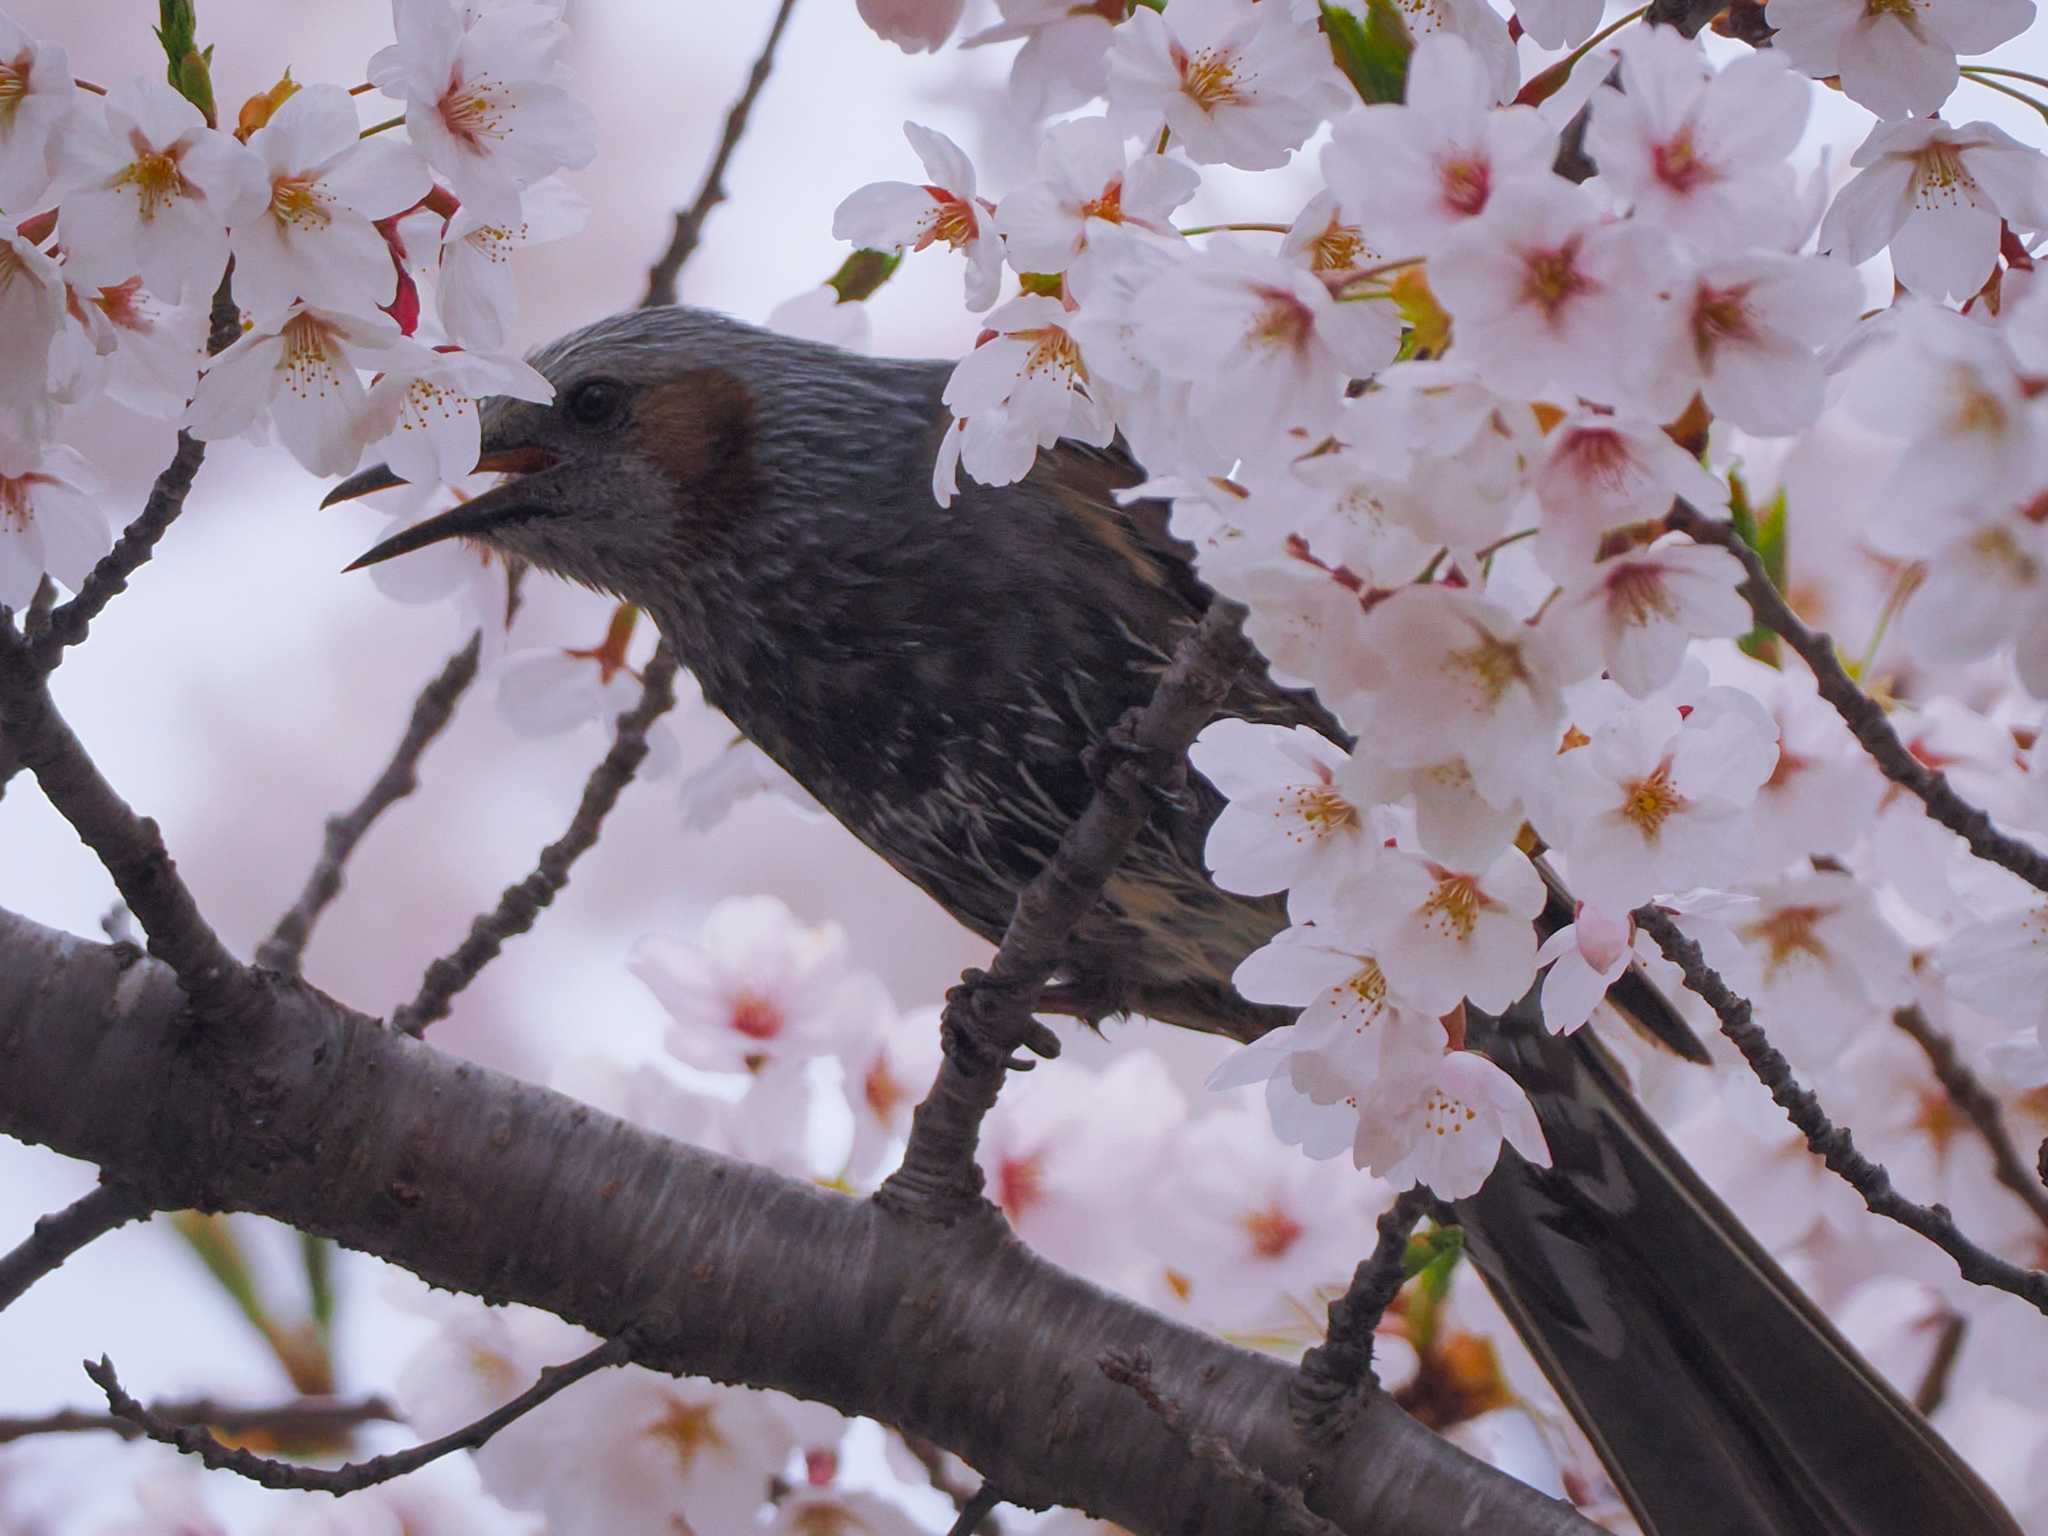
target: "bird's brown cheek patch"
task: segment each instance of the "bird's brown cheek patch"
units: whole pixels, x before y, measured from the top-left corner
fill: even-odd
[[[678,513],[691,522],[738,520],[747,516],[756,495],[755,458],[756,410],[752,394],[738,377],[721,369],[698,369],[644,389],[638,401],[631,430],[675,488]]]

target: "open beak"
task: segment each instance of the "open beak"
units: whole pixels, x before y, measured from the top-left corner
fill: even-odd
[[[482,534],[495,527],[533,515],[534,507],[520,492],[521,480],[514,478],[482,492],[447,511],[404,530],[383,541],[345,567],[345,571],[357,570],[453,537]],[[474,472],[524,477],[548,468],[548,455],[537,446],[486,450],[479,458]],[[345,479],[323,498],[322,509],[407,483],[384,465],[376,465]]]

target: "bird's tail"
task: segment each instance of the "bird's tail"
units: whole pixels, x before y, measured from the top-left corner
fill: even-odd
[[[1456,1205],[1470,1251],[1486,1281],[1600,1456],[1648,1536],[2022,1536],[2009,1512],[1916,1411],[1883,1381],[1784,1274],[1653,1124],[1589,1030],[1561,1039],[1543,1030],[1532,999],[1495,1021],[1474,1017],[1470,1037],[1529,1091],[1549,1143],[1553,1166],[1537,1168],[1508,1150],[1480,1193]]]

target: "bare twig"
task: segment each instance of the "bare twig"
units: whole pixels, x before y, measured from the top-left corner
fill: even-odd
[[[1003,1499],[994,1485],[985,1481],[959,1508],[957,1517],[946,1536],[971,1536],[982,1528],[984,1521]]]
[[[108,1358],[83,1364],[87,1374],[105,1392],[112,1413],[134,1424],[147,1437],[199,1458],[210,1469],[232,1471],[267,1488],[344,1494],[397,1478],[458,1450],[475,1449],[511,1423],[591,1373],[630,1360],[631,1347],[623,1336],[609,1339],[574,1361],[543,1369],[534,1385],[501,1407],[452,1433],[407,1449],[330,1469],[295,1465],[225,1445],[202,1425],[170,1423],[124,1391]]]
[[[322,853],[300,896],[256,952],[255,964],[277,971],[297,973],[315,921],[342,888],[344,869],[358,842],[386,809],[418,788],[417,767],[425,749],[447,725],[460,698],[477,675],[481,633],[473,635],[417,697],[405,731],[386,766],[358,804],[346,814],[328,819]]]
[[[1934,1351],[1922,1379],[1913,1396],[1914,1407],[1924,1416],[1931,1417],[1945,1400],[1956,1362],[1968,1328],[1968,1321],[1960,1312],[1948,1311],[1942,1317]]]
[[[1031,1016],[1047,983],[1063,961],[1071,932],[1091,912],[1159,795],[1173,793],[1184,780],[1187,750],[1252,655],[1241,629],[1242,607],[1219,599],[1180,645],[1151,702],[1127,715],[1112,731],[1091,803],[1066,833],[1050,863],[1025,887],[988,972],[970,971],[949,995],[941,1025],[946,1051],[932,1090],[915,1111],[905,1157],[874,1197],[888,1208],[946,1221],[977,1205],[982,1180],[974,1157],[981,1123],[1000,1092],[1012,1052],[1025,1045],[1044,1055],[1057,1054],[1058,1038]]]
[[[1995,1096],[1961,1058],[1954,1040],[1935,1027],[1916,1005],[1894,1011],[1893,1022],[1920,1045],[1944,1091],[1990,1147],[1997,1181],[2021,1199],[2044,1226],[2048,1226],[2048,1192],[2038,1183],[2022,1159],[2006,1124],[2002,1108]]]
[[[1318,1443],[1340,1437],[1365,1393],[1376,1381],[1372,1364],[1374,1331],[1406,1280],[1405,1260],[1411,1232],[1435,1201],[1427,1187],[1418,1186],[1401,1194],[1377,1221],[1377,1243],[1372,1254],[1357,1266],[1345,1295],[1329,1303],[1325,1343],[1306,1351],[1293,1386],[1291,1406],[1297,1423],[1307,1438]]]
[[[722,177],[747,126],[749,115],[771,71],[774,55],[796,0],[781,0],[766,40],[751,69],[744,88],[728,112],[723,134],[693,204],[676,214],[670,244],[651,269],[642,308],[674,304],[677,299],[677,280],[681,269],[698,244],[705,222],[713,208],[727,197]]]
[[[1682,970],[1685,985],[1711,1006],[1724,1032],[1826,1166],[1851,1185],[1873,1213],[1889,1218],[1927,1238],[1955,1260],[1963,1279],[2018,1296],[2048,1314],[2048,1273],[2026,1269],[1991,1254],[1962,1233],[1945,1207],[1919,1205],[1897,1193],[1885,1168],[1859,1153],[1848,1130],[1831,1123],[1815,1095],[1798,1082],[1791,1068],[1753,1018],[1751,1003],[1731,991],[1667,913],[1654,906],[1643,906],[1633,914],[1639,929],[1653,937],[1666,957]]]
[[[239,1438],[257,1432],[288,1440],[334,1436],[368,1423],[400,1420],[396,1407],[383,1397],[343,1398],[314,1396],[254,1407],[227,1405],[206,1397],[155,1402],[148,1406],[149,1416],[168,1425],[199,1424]],[[144,1437],[145,1431],[135,1422],[115,1414],[69,1409],[38,1416],[0,1418],[0,1444],[46,1434],[108,1432],[128,1441]]]
[[[932,1487],[953,1502],[956,1511],[964,1511],[975,1497],[988,1486],[985,1482],[972,1488],[952,1474],[947,1464],[947,1452],[920,1436],[899,1429],[897,1434],[905,1448],[924,1470]],[[977,1536],[1000,1536],[1002,1526],[993,1514],[985,1513],[973,1529]]]
[[[477,918],[457,950],[430,963],[417,996],[394,1013],[390,1025],[401,1033],[416,1036],[448,1013],[451,1002],[501,950],[507,940],[531,929],[540,912],[567,886],[573,863],[597,841],[607,815],[648,754],[648,730],[673,705],[677,660],[664,640],[645,668],[640,702],[618,718],[613,744],[587,781],[578,807],[564,835],[541,851],[535,870],[505,890],[494,910]]]
[[[1918,797],[1933,820],[1961,836],[1975,855],[2010,871],[2039,890],[2048,891],[2048,857],[2027,844],[1997,830],[1988,814],[1957,795],[1943,774],[1919,761],[1893,730],[1881,705],[1862,691],[1842,666],[1831,637],[1806,627],[1773,584],[1761,558],[1726,521],[1707,517],[1680,501],[1669,516],[1667,525],[1699,541],[1727,548],[1744,566],[1748,576],[1739,589],[1760,623],[1786,640],[1811,668],[1821,696],[1831,704],[1886,777]]]
[[[62,1210],[37,1219],[28,1238],[0,1258],[0,1310],[11,1304],[36,1282],[61,1266],[67,1259],[93,1241],[127,1223],[150,1215],[150,1205],[126,1186],[104,1182]]]

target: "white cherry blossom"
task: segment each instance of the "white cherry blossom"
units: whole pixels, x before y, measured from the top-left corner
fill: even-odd
[[[487,351],[504,347],[516,316],[516,296],[509,264],[513,254],[530,246],[563,238],[578,232],[587,220],[589,203],[557,177],[548,177],[527,188],[522,195],[519,220],[508,224],[491,222],[471,204],[463,204],[448,223],[438,254],[438,315],[449,338],[465,346]]]
[[[1530,39],[1545,49],[1573,48],[1587,41],[1598,27],[1605,8],[1605,0],[1516,0],[1514,11]]]
[[[180,417],[194,392],[205,349],[206,314],[198,303],[169,304],[143,288],[139,278],[81,295],[82,305],[102,320],[113,345],[103,377],[108,396],[133,411],[162,419]]]
[[[858,0],[857,8],[862,21],[881,38],[912,54],[935,51],[944,44],[958,24],[965,0]]]
[[[1497,108],[1488,72],[1480,57],[1458,36],[1425,36],[1410,59],[1405,102],[1370,105],[1339,118],[1322,153],[1322,172],[1347,213],[1369,221],[1374,245],[1384,253],[1397,256],[1432,254],[1450,233],[1484,214],[1498,188],[1548,172],[1555,148],[1555,132],[1529,107]]]
[[[1067,437],[1102,447],[1115,435],[1111,417],[1089,389],[1081,352],[1066,327],[1066,313],[1056,300],[1026,294],[1001,306],[988,317],[989,331],[953,371],[942,398],[958,420],[946,435],[934,467],[934,495],[945,506],[956,492],[955,469],[964,467],[973,478],[987,485],[1011,484],[1030,472],[1038,450]]]
[[[928,183],[874,182],[856,190],[840,203],[833,216],[832,236],[865,247],[920,251],[940,242],[966,257],[966,300],[970,310],[988,309],[997,296],[1003,257],[1001,244],[989,222],[995,207],[977,196],[974,168],[966,156],[947,136],[909,121],[903,130],[930,179]]]
[[[1380,259],[1384,253],[1367,239],[1362,226],[1349,218],[1333,194],[1327,191],[1317,194],[1297,216],[1281,243],[1281,255],[1316,272],[1340,272],[1365,266]]]
[[[1404,849],[1389,850],[1369,879],[1347,889],[1343,898],[1396,995],[1425,1013],[1441,1015],[1467,999],[1488,1011],[1500,1012],[1522,995],[1532,981],[1537,947],[1531,922],[1544,905],[1544,883],[1527,857],[1515,848],[1507,848],[1482,870],[1456,870]]]
[[[1797,875],[1757,889],[1758,908],[1732,925],[1759,973],[1750,995],[1774,1041],[1798,1068],[1810,1070],[1830,1064],[1857,1030],[1875,1027],[1907,999],[1907,957],[1903,943],[1873,907],[1868,891],[1850,874],[1822,872]]]
[[[263,322],[299,299],[322,308],[357,313],[392,303],[398,279],[389,248],[372,222],[411,207],[431,185],[426,165],[409,145],[385,137],[359,138],[355,105],[341,87],[315,84],[298,89],[247,142],[263,163],[264,178],[230,208],[237,302]]]
[[[1421,1183],[1443,1199],[1458,1199],[1476,1192],[1497,1162],[1503,1142],[1540,1167],[1550,1164],[1548,1148],[1527,1095],[1505,1072],[1477,1052],[1458,1050],[1420,1057],[1376,1085],[1371,1103],[1362,1105],[1353,1160],[1398,1189]]]
[[[847,301],[827,282],[806,289],[774,306],[762,321],[768,328],[786,335],[819,342],[853,352],[872,352],[872,323],[865,302]]]
[[[1520,74],[1516,45],[1500,12],[1485,0],[1391,0],[1419,50],[1433,38],[1447,35],[1463,43],[1480,61],[1490,102],[1506,102],[1514,95]]]
[[[1442,1045],[1442,1028],[1434,1016],[1416,1010],[1392,991],[1349,903],[1332,901],[1315,922],[1295,924],[1239,963],[1231,982],[1248,1000],[1300,1008],[1294,1023],[1234,1053],[1210,1075],[1210,1087],[1225,1087],[1265,1079],[1277,1054],[1318,1053],[1333,1076],[1354,1089],[1377,1073],[1383,1054],[1410,1045]]]
[[[1958,82],[1958,54],[1984,53],[2026,30],[2035,16],[2034,0],[1773,0],[1773,43],[1799,68],[1817,77],[1838,77],[1845,93],[1881,118],[1900,118],[1909,113],[1925,116],[1939,109]]]
[[[465,204],[495,224],[510,227],[520,222],[521,191],[557,171],[587,165],[595,153],[595,123],[589,111],[558,82],[560,26],[550,17],[517,7],[460,14],[445,0],[392,0],[397,41],[371,58],[368,77],[385,95],[405,102],[408,137]]]
[[[227,226],[233,209],[247,203],[263,179],[262,161],[228,135],[208,127],[198,109],[159,78],[139,78],[113,86],[98,107],[83,108],[62,142],[60,174],[67,185],[60,212],[60,235],[69,268],[77,281],[99,285],[116,284],[139,273],[150,290],[175,300],[191,291],[210,292],[219,280],[229,252]]]
[[[1605,532],[1625,525],[1664,518],[1675,497],[1682,497],[1701,510],[1726,509],[1728,489],[1654,423],[1600,412],[1577,412],[1561,421],[1547,436],[1545,456],[1534,477],[1534,489],[1543,512],[1536,551],[1546,570],[1561,581],[1578,581],[1599,550]]]
[[[1961,928],[1940,945],[1935,957],[1953,995],[1959,1000],[2014,1025],[2037,1029],[2044,1047],[2048,1047],[2048,903],[2037,902]]]
[[[54,41],[36,39],[11,18],[0,13],[0,209],[16,221],[43,206],[55,171],[61,136],[69,130],[79,99],[65,47]]]
[[[2001,218],[2028,229],[2048,228],[2048,158],[1990,123],[1952,124],[1933,118],[1877,123],[1850,161],[1860,172],[1839,193],[1820,227],[1820,247],[1859,264],[1888,247],[1898,281],[1923,297],[1969,299],[1989,279],[1998,259]]]
[[[1342,83],[1316,25],[1296,20],[1288,6],[1251,0],[1176,0],[1177,8],[1164,13],[1141,7],[1115,30],[1109,49],[1107,85],[1112,120],[1137,137],[1156,140],[1162,125],[1197,164],[1224,163],[1253,171],[1283,165],[1341,97]]]
[[[1751,53],[1714,73],[1699,46],[1670,26],[1630,28],[1620,44],[1622,82],[1605,84],[1594,94],[1585,147],[1598,165],[1601,181],[1631,204],[1636,214],[1708,250],[1785,249],[1803,236],[1788,155],[1797,147],[1807,119],[1813,88],[1770,53]]]
[[[492,395],[546,403],[553,399],[553,388],[544,377],[524,362],[451,348],[431,348],[403,337],[379,363],[382,371],[367,392],[359,431],[368,451],[409,482],[455,482],[473,471],[479,458],[480,430],[477,401]]]
[[[614,615],[604,639],[597,646],[570,648],[556,646],[519,650],[495,660],[496,702],[500,718],[517,734],[529,738],[554,737],[595,723],[610,727],[617,717],[640,702],[642,674],[626,660],[638,610],[622,604]],[[674,769],[680,749],[668,721],[657,721],[647,734],[649,754],[639,773],[657,780]],[[502,599],[503,583],[487,565],[475,576],[484,605]],[[503,632],[505,622],[501,605],[494,620],[488,606],[483,616],[483,633]],[[463,551],[472,565],[479,561],[475,552]]]
[[[962,49],[1022,39],[1023,45],[1012,58],[1009,85],[1010,102],[1024,119],[1035,120],[1083,105],[1103,93],[1107,74],[1107,53],[1115,26],[1127,12],[1122,0],[1096,0],[1091,4],[1076,4],[1074,0],[995,0],[1002,21],[962,39]]]
[[[1671,683],[1678,675],[1692,639],[1740,636],[1754,623],[1748,605],[1736,589],[1746,576],[1738,560],[1726,550],[1695,544],[1680,534],[1662,536],[1647,549],[1625,551],[1584,569],[1553,606],[1544,623],[1567,635],[1582,655],[1594,655],[1618,684],[1636,698],[1646,698]]]
[[[1198,190],[1200,175],[1183,161],[1142,148],[1133,157],[1122,134],[1105,117],[1090,117],[1055,126],[1047,133],[1038,158],[1039,179],[1010,191],[1003,199],[994,217],[1011,265],[1019,271],[1068,274],[1069,291],[1086,300],[1089,241],[1114,240],[1129,230],[1162,237],[1175,237],[1170,214]]]
[[[1223,889],[1260,895],[1283,889],[1319,892],[1361,870],[1372,854],[1375,842],[1368,812],[1378,796],[1370,767],[1307,726],[1281,727],[1225,717],[1205,728],[1190,750],[1190,763],[1230,801],[1210,830],[1204,854],[1213,878]]]
[[[25,607],[45,573],[74,591],[112,542],[107,520],[96,499],[102,485],[90,465],[75,451],[55,444],[35,445],[12,442],[0,435],[0,607]]]
[[[207,441],[235,437],[258,425],[267,413],[286,449],[313,474],[339,475],[351,472],[361,459],[365,392],[356,368],[376,365],[401,339],[397,325],[383,314],[345,315],[296,303],[267,327],[255,327],[213,359],[196,389],[187,425],[194,435]]]
[[[13,438],[24,444],[46,434],[54,405],[50,388],[51,350],[66,320],[66,279],[53,259],[32,242],[11,231],[0,231],[0,439]]]
[[[1573,923],[1557,930],[1538,948],[1537,967],[1546,967],[1540,999],[1544,1027],[1554,1034],[1568,1033],[1580,1028],[1631,963],[1635,927],[1632,915],[1616,917],[1581,902]]]

